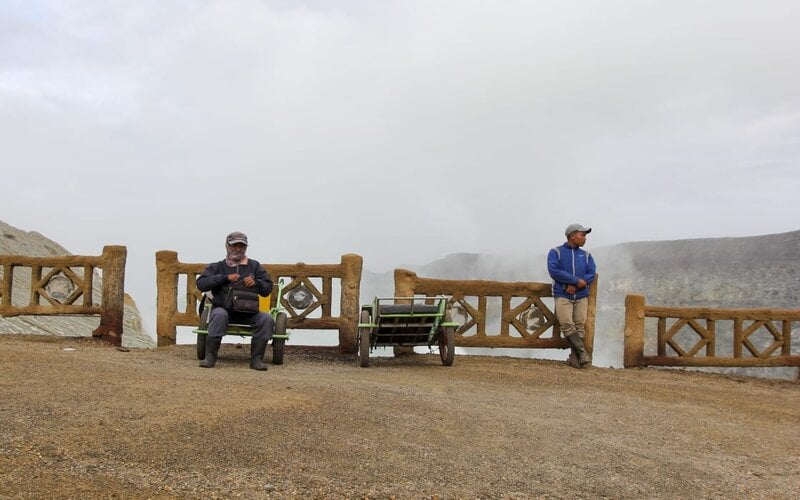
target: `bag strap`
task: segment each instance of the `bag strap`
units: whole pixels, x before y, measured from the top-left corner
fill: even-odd
[[[246,271],[248,271],[252,273],[255,278],[256,271],[253,264],[252,265],[253,260],[248,258],[248,262],[244,266]],[[224,289],[227,294],[227,290],[238,289],[239,287],[231,286],[235,283],[226,283],[223,287],[223,291]],[[226,266],[227,268],[227,263],[223,260],[217,263],[218,268],[216,273],[221,274],[222,266]],[[241,264],[238,264],[236,273],[241,275],[240,268]]]
[[[202,312],[204,308],[205,304],[205,303],[208,299],[208,297],[205,292],[203,293],[199,302],[198,307],[198,316],[203,313]]]

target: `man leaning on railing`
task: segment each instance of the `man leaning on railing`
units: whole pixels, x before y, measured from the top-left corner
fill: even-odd
[[[571,346],[571,353],[567,361],[569,365],[577,368],[591,365],[591,355],[584,347],[585,325],[588,314],[588,298],[591,285],[595,278],[596,266],[591,254],[581,248],[586,243],[586,236],[593,229],[577,224],[570,224],[565,231],[567,242],[550,250],[547,261],[549,273],[553,281],[552,291],[555,302],[555,311],[562,333]]]

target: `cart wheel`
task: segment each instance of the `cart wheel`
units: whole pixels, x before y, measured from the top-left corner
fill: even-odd
[[[197,357],[200,361],[205,359],[206,344],[207,334],[197,334]]]
[[[283,364],[284,351],[286,339],[282,338],[277,339],[273,338],[272,342],[273,358],[273,364],[278,365]],[[282,312],[277,315],[275,326],[275,334],[282,336],[286,334],[287,320],[287,314]]]
[[[199,319],[199,323],[198,327],[203,330],[207,330],[208,326],[208,322],[211,309],[211,305],[207,298],[204,294],[199,305],[199,309],[198,313]]]
[[[451,366],[454,361],[454,351],[455,331],[453,327],[440,327],[438,333],[438,339],[439,351],[442,363],[445,366]]]
[[[358,351],[360,366],[363,367],[369,367],[370,335],[370,328],[359,328],[358,333],[358,344],[359,349]],[[370,316],[368,311],[362,311],[360,317],[360,323],[370,323],[371,321]]]

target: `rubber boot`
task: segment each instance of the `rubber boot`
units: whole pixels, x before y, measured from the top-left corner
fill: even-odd
[[[199,366],[205,368],[210,368],[214,367],[217,360],[217,355],[221,344],[222,338],[220,337],[215,337],[207,336],[206,343],[206,347],[205,356],[203,360],[199,363]]]
[[[255,370],[263,371],[268,369],[267,365],[263,363],[263,356],[265,352],[267,344],[269,340],[267,337],[263,339],[252,339],[251,342],[250,363],[250,367]]]
[[[571,345],[573,349],[577,354],[579,363],[581,367],[591,364],[592,361],[591,356],[586,350],[583,341],[583,339],[576,333],[568,336],[567,339]]]
[[[580,364],[578,360],[578,354],[577,354],[575,349],[571,347],[571,351],[566,361],[567,365],[571,367],[576,368],[581,368]]]

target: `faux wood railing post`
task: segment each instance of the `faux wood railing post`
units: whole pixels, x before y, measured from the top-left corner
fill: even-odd
[[[593,353],[593,348],[595,332],[596,312],[596,302],[599,278],[599,274],[596,274],[595,278],[591,285],[588,300],[588,305],[587,320],[585,325],[584,346],[589,353]]]
[[[349,353],[356,352],[357,328],[360,306],[360,288],[363,260],[361,256],[354,254],[344,254],[341,259],[341,294],[339,340],[339,347],[342,352]]]
[[[12,287],[14,268],[14,264],[6,264],[3,268],[2,290],[0,290],[0,314],[4,314],[6,309],[10,309],[12,306]]]
[[[413,297],[415,292],[415,284],[417,277],[416,273],[405,269],[395,269],[394,274],[395,291],[394,292],[395,297]]]
[[[394,274],[395,289],[394,294],[395,297],[413,297],[415,293],[415,287],[417,276],[414,272],[404,269],[395,269]],[[414,354],[414,348],[406,346],[393,346],[393,354],[396,356],[404,356]]]
[[[120,346],[122,342],[124,306],[124,287],[127,250],[126,246],[104,246],[102,257],[102,304],[101,319],[99,327],[93,331],[92,335],[103,339],[115,345]]]
[[[175,345],[177,332],[174,317],[177,311],[177,290],[178,278],[177,267],[178,261],[177,252],[164,250],[156,252],[157,281],[157,346]]]
[[[624,368],[640,366],[644,353],[645,310],[645,297],[640,295],[627,295],[625,301],[625,319],[624,342]]]

